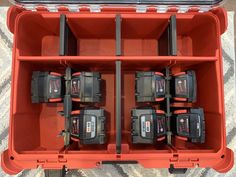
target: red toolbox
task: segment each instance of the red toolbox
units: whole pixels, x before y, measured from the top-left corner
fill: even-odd
[[[225,10],[220,7],[221,0],[172,1],[146,0],[137,1],[133,0],[75,1],[16,0],[14,5],[9,8],[7,22],[9,30],[14,34],[13,59],[12,65],[11,100],[9,138],[8,150],[2,153],[1,160],[1,166],[5,172],[12,175],[18,173],[24,169],[31,169],[39,167],[46,169],[63,169],[94,168],[104,163],[138,163],[147,168],[168,168],[171,173],[185,172],[187,168],[199,167],[204,168],[212,168],[219,172],[227,172],[233,166],[234,156],[233,152],[226,147],[225,117],[224,106],[222,56],[220,36],[227,30],[227,18]],[[99,103],[90,104],[82,103],[80,98],[71,99],[71,94],[67,100],[68,88],[66,83],[65,96],[50,101],[59,103],[33,103],[31,99],[32,89],[31,80],[34,71],[52,72],[43,76],[62,77],[63,83],[72,80],[68,75],[68,67],[80,72],[71,75],[75,77],[81,77],[81,72],[99,72],[102,77],[98,79],[101,87],[103,98]],[[67,122],[73,114],[73,123],[77,123],[77,115],[81,117],[81,108],[84,115],[90,111],[86,106],[95,106],[100,108],[93,113],[106,118],[104,128],[106,138],[98,141],[97,145],[88,141],[76,139],[67,135]],[[195,108],[199,108],[204,117],[201,131],[205,135],[199,142],[195,139],[189,140],[190,136],[182,137],[183,125],[188,125],[192,114],[197,113]],[[197,85],[185,88],[196,90],[197,94],[191,92],[192,101],[182,95],[182,86],[177,87],[182,77],[188,77],[189,70],[194,70]],[[149,103],[144,102],[151,98],[144,95],[152,91],[148,85],[154,77],[159,81],[157,87],[165,90],[164,95],[158,94]],[[156,134],[149,142],[139,137],[147,134],[154,121],[161,132],[165,127],[166,134]],[[142,123],[144,111],[151,117],[150,121],[146,121],[144,133],[142,127],[139,131],[139,123],[136,119],[140,114]],[[138,80],[140,76],[136,71],[143,71],[145,79]],[[181,126],[174,131],[172,120],[178,121],[174,126]],[[91,131],[91,125],[86,122],[86,131]],[[152,109],[142,109],[138,107],[151,107]],[[142,95],[137,87],[142,87]],[[201,130],[197,122],[197,132]],[[99,125],[95,131],[102,130]],[[173,85],[171,78],[176,79]],[[198,115],[195,120],[200,120]],[[77,132],[76,127],[72,132]],[[102,124],[105,119],[101,118]]]

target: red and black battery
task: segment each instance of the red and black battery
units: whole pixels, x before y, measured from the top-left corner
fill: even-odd
[[[195,71],[191,70],[187,71],[173,74],[173,78],[171,82],[171,87],[173,99],[177,101],[183,101],[192,102],[196,102],[197,96],[197,84]]]
[[[132,109],[131,116],[132,121],[131,126],[132,143],[135,144],[155,144],[159,141],[161,141],[165,139],[166,131],[166,121],[165,112],[161,110],[156,110],[153,108],[135,108],[137,109]]]
[[[78,141],[82,144],[105,144],[106,142],[106,128],[105,130],[106,124],[106,120],[105,113],[104,109],[94,108],[84,108],[84,109],[73,111],[71,113],[70,122],[71,128],[70,133],[71,131],[71,140],[74,141]]]
[[[101,90],[101,74],[98,72],[77,72],[71,75],[71,80],[65,82],[65,76],[59,73],[55,72],[48,72],[34,71],[32,75],[31,86],[31,93],[32,103],[42,103],[57,102],[61,102],[65,95],[65,87],[69,87],[69,93],[72,97],[72,101],[83,102],[100,102],[102,97]]]
[[[77,72],[72,74],[71,85],[71,93],[72,101],[81,102],[100,102],[101,100],[102,95],[101,92],[101,74],[98,72]]]
[[[141,72],[136,72],[135,90],[136,100],[138,102],[154,102],[163,101],[165,98],[165,79],[164,74],[160,73],[162,72],[157,72],[151,71],[145,72],[139,71]]]
[[[63,98],[64,92],[64,88],[63,75],[59,73],[55,72],[48,72],[34,71],[32,75],[31,86],[31,95],[32,103],[40,103],[57,102],[61,102]]]
[[[182,140],[188,141],[188,140],[194,143],[204,143],[205,141],[205,123],[204,112],[202,108],[193,109],[194,108],[187,110],[188,109],[178,110],[174,111],[173,120],[174,120],[173,125],[173,129],[176,135],[175,137]]]

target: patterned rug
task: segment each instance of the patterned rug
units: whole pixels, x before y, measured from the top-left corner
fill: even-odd
[[[222,40],[224,61],[224,73],[225,95],[225,100],[226,116],[227,120],[226,124],[227,128],[227,146],[235,151],[236,151],[236,117],[235,119],[236,111],[236,97],[235,68],[234,23],[234,12],[228,12],[229,26],[228,31],[222,36]],[[10,88],[11,76],[11,58],[12,38],[12,34],[8,31],[5,23],[6,21],[6,17],[7,7],[0,7],[0,106],[0,152],[4,151],[7,147],[8,139],[9,111]],[[137,177],[171,176],[182,177],[189,176],[199,177],[212,176],[219,176],[236,177],[236,164],[233,169],[226,174],[220,174],[216,172],[212,169],[202,169],[198,168],[194,169],[189,169],[185,175],[170,175],[167,169],[145,169],[141,166],[137,164],[138,165],[104,165],[100,168],[94,169],[81,169],[77,171],[70,171],[67,176],[100,177],[98,176],[106,177],[110,176],[115,177],[123,176],[124,177],[130,176]],[[43,169],[37,169],[35,170],[26,170],[16,175],[22,177],[43,176]],[[9,176],[0,169],[0,176],[3,177]]]

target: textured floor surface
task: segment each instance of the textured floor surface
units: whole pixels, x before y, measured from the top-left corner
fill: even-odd
[[[227,146],[232,149],[236,152],[236,97],[235,68],[234,23],[234,15],[233,11],[228,13],[229,19],[229,26],[228,30],[222,37],[222,41],[224,61],[224,72],[225,94],[226,123],[227,139]],[[7,29],[5,24],[7,8],[5,7],[0,7],[0,152],[7,148],[8,131],[9,119],[9,108],[11,73],[11,56],[12,40],[12,36]],[[130,176],[139,177],[143,176],[147,177],[162,176],[174,176],[178,177],[187,176],[201,177],[210,176],[210,177],[217,176],[221,176],[236,177],[236,164],[233,169],[226,174],[220,174],[211,169],[199,169],[199,168],[188,170],[185,175],[170,175],[166,169],[145,169],[138,165],[103,165],[102,168],[95,169],[89,170],[81,169],[77,171],[71,171],[67,176],[74,176],[93,177],[100,176],[104,177],[109,176],[117,177],[122,176]],[[34,170],[26,170],[15,176],[27,177],[38,176],[43,176],[43,170],[39,169]],[[0,171],[0,176],[9,176],[1,170]]]

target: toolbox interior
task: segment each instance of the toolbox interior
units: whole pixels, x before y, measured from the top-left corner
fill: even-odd
[[[17,32],[18,36],[16,40],[16,49],[18,50],[19,54],[19,55],[26,56],[37,56],[58,55],[59,51],[59,35],[60,31],[59,24],[60,26],[59,19],[59,18],[52,15],[46,16],[48,15],[33,14],[28,12],[21,14],[18,20],[18,24],[16,27]]]
[[[141,15],[122,15],[121,31],[122,37],[122,43],[123,55],[132,56],[154,56],[159,55],[158,50],[159,39],[163,33],[167,26],[169,21],[170,15],[166,14],[158,17],[154,15],[145,15],[145,17]],[[177,20],[177,36],[178,56],[215,56],[218,47],[217,40],[216,35],[217,37],[215,18],[210,15],[208,16],[199,14],[201,15],[191,15],[187,17],[176,16]]]
[[[16,87],[20,90],[16,94],[16,108],[14,116],[14,143],[16,151],[58,151],[64,148],[63,137],[58,137],[59,133],[64,129],[64,118],[58,112],[63,110],[63,106],[62,103],[51,103],[35,104],[31,103],[31,95],[30,88],[32,71],[48,71],[53,70],[60,73],[65,73],[65,67],[55,60],[56,61],[19,61],[19,71],[17,78],[17,83]],[[80,68],[84,71],[96,70],[102,73],[102,78],[104,98],[101,103],[100,103],[95,106],[105,108],[107,121],[108,144],[115,144],[115,134],[114,129],[115,125],[114,108],[114,99],[115,101],[114,92],[114,80],[115,75],[113,66],[110,61],[105,64],[93,63],[87,64],[75,62],[70,62],[74,69]],[[93,145],[91,146],[84,146],[80,149],[93,151],[104,150],[108,147],[105,146]],[[76,104],[73,109],[75,110],[79,108],[79,106],[83,107],[86,105],[80,105]]]
[[[77,55],[86,56],[114,56],[116,51],[116,45],[115,47],[116,39],[115,19],[115,15],[109,15],[101,16],[100,18],[96,18],[96,16],[89,16],[91,17],[86,16],[82,16],[78,18],[78,17],[71,15],[71,17],[69,17],[67,21],[70,28],[72,32],[77,40]]]
[[[222,132],[222,111],[221,107],[222,103],[220,71],[218,61],[214,61],[213,59],[205,60],[204,57],[215,57],[219,48],[219,33],[216,26],[217,22],[213,15],[206,13],[207,14],[185,15],[177,15],[177,36],[178,56],[169,60],[157,57],[153,60],[148,60],[144,57],[140,59],[143,56],[158,56],[158,40],[167,26],[170,15],[166,14],[161,15],[147,14],[145,16],[125,14],[121,15],[122,20],[121,27],[121,38],[122,54],[125,56],[121,59],[122,65],[122,73],[121,77],[122,83],[121,91],[122,95],[121,105],[122,129],[122,144],[129,147],[122,153],[132,153],[143,152],[148,153],[167,152],[171,152],[170,147],[163,142],[160,142],[156,145],[135,145],[131,143],[130,124],[131,109],[140,105],[135,102],[135,71],[161,71],[173,61],[177,63],[172,68],[173,73],[188,69],[192,69],[196,71],[197,77],[198,91],[197,102],[193,104],[193,107],[204,107],[206,123],[206,142],[203,144],[196,144],[176,139],[173,137],[172,143],[175,151],[185,152],[186,151],[211,151],[215,152],[221,148]],[[16,36],[16,47],[19,52],[20,58],[15,65],[16,69],[14,73],[15,78],[14,87],[14,94],[15,104],[13,108],[14,142],[14,149],[20,153],[47,152],[57,152],[63,150],[63,137],[57,137],[60,131],[64,129],[64,118],[60,116],[57,112],[62,110],[62,104],[32,104],[30,94],[30,85],[32,72],[37,70],[46,71],[63,72],[66,66],[57,57],[49,58],[42,58],[35,60],[35,56],[58,56],[59,50],[59,14],[43,14],[23,13],[18,20]],[[71,30],[77,39],[77,57],[72,58],[65,56],[64,61],[73,68],[78,70],[97,71],[101,72],[105,89],[104,93],[105,98],[103,102],[97,106],[104,108],[107,112],[107,132],[108,142],[104,145],[89,145],[80,147],[74,146],[69,150],[78,153],[96,153],[109,151],[109,145],[116,144],[116,131],[115,102],[116,98],[115,91],[116,74],[115,69],[115,61],[111,60],[103,61],[96,60],[87,61],[81,58],[83,56],[115,56],[116,50],[116,26],[115,15],[109,14],[101,14],[96,16],[83,14],[76,15],[68,14],[68,24]],[[135,60],[130,60],[127,56],[139,56],[139,63]],[[184,61],[180,56],[188,56]],[[23,61],[25,55],[27,60]],[[197,60],[195,56],[200,56]],[[152,105],[158,108],[160,106]]]
[[[86,56],[115,56],[116,52],[116,25],[115,14],[99,14],[93,15],[79,14],[67,14],[67,23],[77,41],[77,55]],[[59,24],[60,18],[59,14],[42,14],[24,13],[18,18],[17,32],[18,36],[16,40],[16,46],[20,56],[57,56],[59,52]],[[121,42],[122,54],[125,56],[155,56],[159,55],[158,48],[160,47],[159,40],[168,24],[170,16],[169,14],[155,15],[157,14],[135,15],[123,14],[121,17]],[[198,14],[194,15],[185,15],[183,18],[181,15],[177,15],[177,36],[178,56],[216,56],[219,44],[217,40],[218,32],[217,34],[216,20],[214,16],[210,14]]]
[[[57,56],[59,52],[59,39],[60,28],[59,30],[60,15],[56,14],[52,15],[42,14],[23,13],[20,17],[18,22],[17,31],[18,36],[17,41],[17,48],[19,51],[19,55],[24,56]],[[71,14],[67,22],[77,41],[77,55],[86,56],[115,56],[115,15],[104,15],[99,18],[95,16],[81,15],[75,18]]]
[[[219,76],[217,73],[217,65],[215,61],[207,61],[203,62],[197,61],[194,62],[189,60],[187,61],[177,62],[172,68],[172,72],[174,73],[191,69],[192,70],[196,71],[197,83],[197,102],[192,105],[192,107],[196,108],[200,107],[204,108],[205,117],[206,123],[206,142],[203,144],[187,142],[177,139],[173,138],[172,145],[178,150],[211,150],[216,151],[220,148],[221,130],[221,121],[222,113],[219,105],[221,104],[222,100],[220,100],[219,92],[220,92],[218,85],[220,85],[217,78]],[[130,110],[138,106],[152,106],[160,110],[160,106],[161,102],[158,104],[136,103],[134,95],[135,95],[135,71],[163,71],[164,67],[167,64],[164,62],[152,62],[148,65],[145,61],[136,64],[133,62],[123,62],[125,69],[122,76],[123,80],[122,99],[123,107],[123,123],[124,129],[122,129],[122,138],[124,145],[125,143],[129,144],[131,150],[136,151],[134,150],[150,149],[157,150],[162,148],[165,146],[163,142],[158,142],[157,145],[140,145],[132,144],[131,141],[130,131],[131,129],[131,117],[130,119],[131,112]],[[214,87],[214,90],[210,89]],[[217,132],[214,130],[219,130]]]
[[[33,71],[39,70],[43,71],[47,71],[51,70],[63,73],[65,67],[56,61],[19,61],[19,69],[17,74],[16,95],[16,104],[14,116],[14,144],[15,148],[18,152],[31,151],[59,151],[63,149],[63,138],[57,137],[60,131],[64,129],[64,118],[57,113],[63,109],[62,103],[35,104],[31,103],[30,90],[31,75]],[[173,72],[183,71],[187,69],[191,69],[195,70],[197,75],[198,93],[197,101],[192,107],[203,107],[205,112],[206,126],[206,142],[203,144],[196,144],[180,140],[173,138],[173,146],[178,150],[208,150],[217,151],[220,147],[221,131],[221,122],[222,112],[219,106],[221,101],[219,95],[218,78],[216,61],[197,61],[193,62],[189,61],[187,62],[177,62],[173,67]],[[163,142],[158,142],[157,145],[136,145],[131,143],[130,120],[131,109],[141,105],[135,102],[135,71],[149,70],[158,71],[162,71],[167,63],[167,61],[147,63],[144,61],[137,63],[123,60],[122,79],[122,144],[128,145],[131,154],[137,151],[142,151],[149,152],[161,150],[169,151],[170,148]],[[81,146],[79,151],[78,145],[73,147],[78,153],[89,150],[91,154],[100,151],[108,150],[108,144],[115,144],[115,136],[116,132],[115,125],[115,65],[113,61],[101,62],[81,62],[77,60],[67,62],[75,69],[81,69],[87,71],[95,70],[101,72],[104,81],[103,85],[104,89],[105,97],[104,101],[96,106],[104,108],[107,113],[107,131],[108,143],[105,145],[92,145]],[[153,104],[154,107],[159,108],[158,104]],[[213,91],[211,88],[215,88]]]

